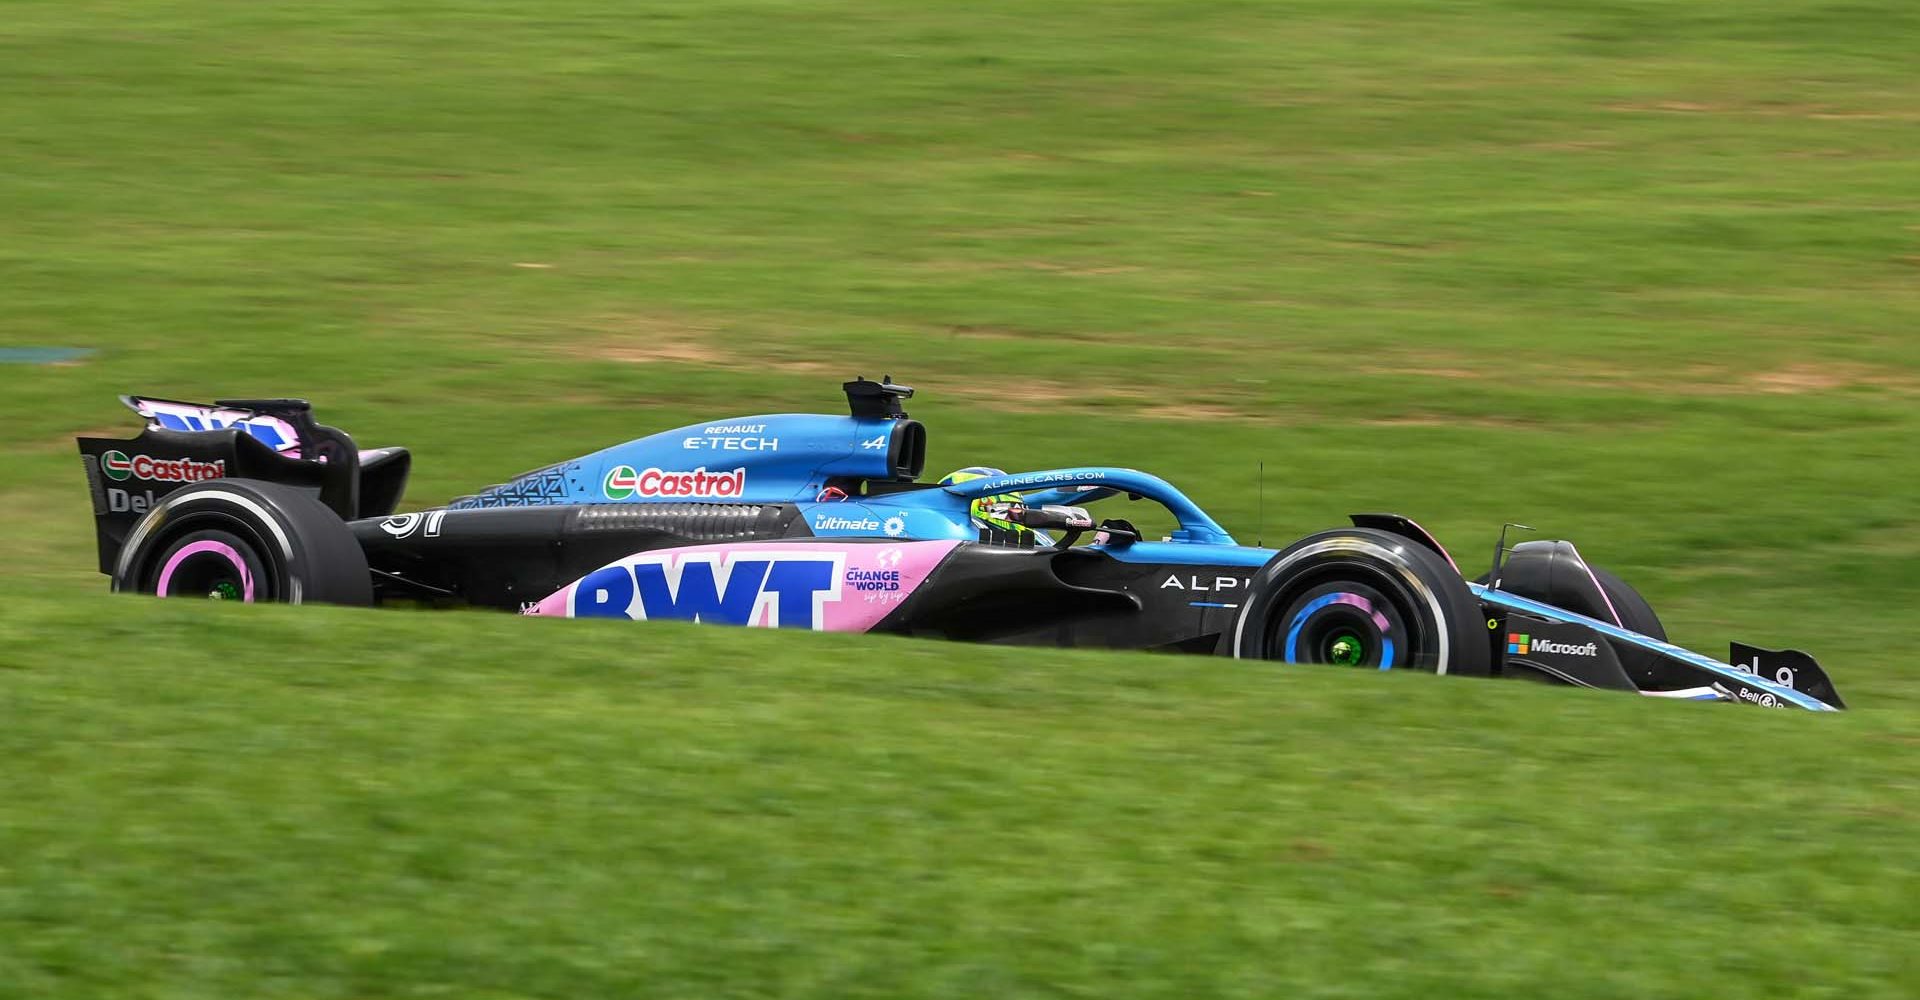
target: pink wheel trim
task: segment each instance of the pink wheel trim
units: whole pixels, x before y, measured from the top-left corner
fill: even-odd
[[[222,556],[238,571],[242,584],[244,602],[254,602],[255,584],[244,558],[231,546],[218,541],[202,540],[184,547],[173,554],[161,571],[156,588],[156,597],[167,597],[171,581],[178,567],[191,556],[202,553],[215,553]]]

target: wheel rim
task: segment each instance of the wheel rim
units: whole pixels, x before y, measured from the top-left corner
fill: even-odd
[[[237,600],[250,603],[256,600],[256,580],[248,562],[234,546],[222,541],[202,539],[181,547],[170,555],[156,578],[154,593],[160,597],[195,597],[220,600]]]
[[[1405,614],[1381,591],[1354,581],[1330,581],[1297,592],[1274,622],[1273,648],[1280,650],[1277,658],[1287,662],[1387,670],[1410,665],[1409,652],[1415,647]]]

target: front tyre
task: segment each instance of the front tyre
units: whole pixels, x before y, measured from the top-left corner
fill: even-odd
[[[120,552],[113,576],[113,589],[169,597],[266,602],[371,605],[371,579],[364,553],[351,531],[335,513],[306,492],[285,485],[238,479],[219,479],[195,483],[168,495],[136,525]]]
[[[1342,528],[1307,536],[1280,552],[1256,574],[1234,636],[1234,655],[1239,658],[1484,676],[1491,673],[1491,647],[1480,605],[1452,565],[1431,549],[1396,534],[1369,528]]]

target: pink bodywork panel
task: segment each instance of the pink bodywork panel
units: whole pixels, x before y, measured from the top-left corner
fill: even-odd
[[[667,587],[678,589],[686,565],[704,562],[721,588],[730,585],[735,562],[826,562],[831,564],[831,586],[812,595],[811,627],[818,631],[867,632],[908,598],[959,543],[949,540],[904,542],[754,542],[718,544],[649,551],[626,557],[595,573],[618,567],[635,574],[637,568],[653,575],[659,566]],[[596,574],[588,574],[526,609],[528,615],[574,617],[580,586]],[[778,593],[762,590],[745,625],[771,628],[782,616]],[[623,613],[634,620],[649,617],[638,589]],[[587,603],[603,595],[588,595]]]

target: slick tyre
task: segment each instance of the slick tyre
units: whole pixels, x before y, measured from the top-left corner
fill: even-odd
[[[371,605],[371,578],[362,548],[344,522],[330,509],[305,492],[284,485],[240,479],[220,479],[191,484],[165,497],[136,525],[119,554],[113,576],[113,590],[164,596],[261,602]]]
[[[1667,635],[1658,616],[1642,595],[1618,576],[1600,567],[1589,565],[1590,569],[1618,616],[1619,624],[1626,629],[1666,641]]]
[[[1649,603],[1638,592],[1619,577],[1601,567],[1589,565],[1590,569],[1617,615],[1619,623],[1625,629],[1664,641],[1668,638],[1663,625]],[[1615,652],[1628,676],[1642,686],[1652,684],[1658,677],[1661,660],[1656,653],[1642,647],[1622,642],[1613,642]]]
[[[1518,589],[1513,592],[1664,641],[1668,639],[1662,623],[1650,605],[1640,593],[1618,576],[1607,570],[1583,560],[1579,562],[1592,576],[1605,598],[1604,604],[1576,589],[1551,590],[1543,588]],[[1486,586],[1491,578],[1488,574],[1482,574],[1475,581]]]
[[[1401,536],[1375,529],[1343,527],[1302,538],[1272,558],[1253,578],[1249,598],[1237,625],[1233,645],[1235,657],[1383,669],[1408,669],[1483,677],[1491,673],[1491,643],[1480,605],[1450,562],[1430,549]]]

